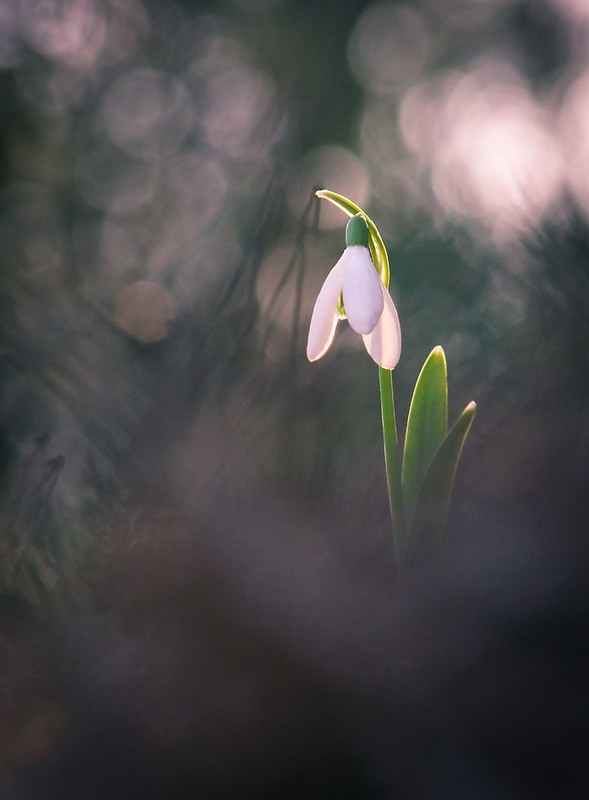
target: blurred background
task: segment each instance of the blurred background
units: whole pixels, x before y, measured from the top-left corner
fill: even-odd
[[[0,797],[13,800],[191,797],[313,800],[586,798],[589,709],[587,619],[589,425],[589,2],[573,0],[3,0],[0,17]],[[382,463],[377,372],[357,337],[341,324],[333,350],[315,365],[304,358],[307,327],[317,290],[342,251],[345,216],[312,196],[319,186],[345,194],[368,211],[387,240],[405,348],[394,375],[401,426],[419,368],[434,345],[443,345],[449,364],[451,421],[472,398],[479,410],[460,465],[445,548],[396,579]]]

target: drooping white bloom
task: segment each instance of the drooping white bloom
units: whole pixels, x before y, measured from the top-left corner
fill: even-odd
[[[350,244],[327,276],[316,300],[311,320],[306,354],[311,362],[322,357],[331,346],[339,317],[338,305],[341,294],[346,315],[352,329],[362,336],[366,349],[374,361],[385,369],[393,369],[399,361],[401,350],[401,332],[397,311],[391,298],[372,262],[369,249],[361,244]]]

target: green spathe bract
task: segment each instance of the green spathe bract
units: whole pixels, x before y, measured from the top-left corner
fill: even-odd
[[[476,408],[474,401],[468,404],[451,430],[447,432],[448,398],[448,385],[446,361],[442,347],[438,346],[428,356],[416,381],[407,421],[402,458],[398,438],[392,377],[392,371],[379,366],[379,374],[385,466],[398,569],[439,545],[445,529],[455,475],[466,437],[472,424]],[[384,286],[388,289],[390,277],[388,254],[378,228],[362,209],[347,198],[327,190],[316,192],[318,198],[327,199],[351,217],[346,230],[346,245],[366,245],[366,236],[373,262],[381,277]]]
[[[338,207],[350,217],[360,214],[364,219],[367,225],[369,232],[369,247],[373,261],[381,277],[384,286],[388,289],[390,280],[390,271],[387,251],[381,236],[375,224],[362,210],[362,209],[347,198],[343,196],[328,190],[318,190],[315,195],[321,199],[325,199]]]

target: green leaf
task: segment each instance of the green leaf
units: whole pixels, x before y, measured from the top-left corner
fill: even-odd
[[[434,348],[424,363],[416,382],[409,410],[404,447],[402,470],[403,490],[407,521],[411,523],[418,495],[430,463],[446,436],[448,412],[447,403],[447,369],[445,355],[441,346]]]
[[[369,246],[374,263],[386,288],[389,289],[390,275],[390,269],[387,251],[383,240],[375,224],[365,213],[362,209],[347,198],[343,196],[328,190],[318,190],[315,195],[321,199],[326,199],[330,202],[338,207],[350,217],[360,214],[365,220],[369,230],[370,237]]]
[[[465,408],[436,453],[427,472],[417,501],[409,538],[409,558],[414,558],[440,544],[445,528],[448,511],[456,470],[466,437],[470,429],[476,410],[476,404],[472,401]]]

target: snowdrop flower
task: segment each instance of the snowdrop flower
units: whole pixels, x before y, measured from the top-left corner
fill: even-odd
[[[368,245],[368,228],[362,216],[358,214],[349,220],[346,230],[346,249],[327,277],[316,300],[311,320],[307,348],[308,360],[315,361],[322,357],[330,347],[334,337],[338,319],[346,317],[353,330],[362,336],[367,352],[380,367],[391,370],[399,361],[401,349],[401,330],[395,305],[372,262]],[[343,308],[346,314],[340,316],[340,297],[343,298]]]

